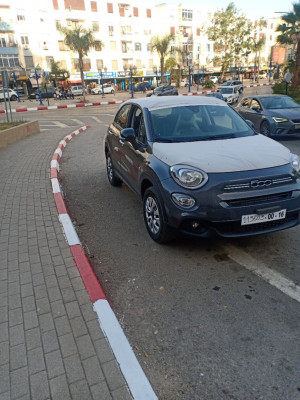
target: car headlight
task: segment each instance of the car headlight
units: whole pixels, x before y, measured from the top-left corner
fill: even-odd
[[[289,122],[288,121],[288,119],[287,118],[279,117],[272,117],[273,120],[277,123]]]
[[[294,154],[291,153],[290,158],[290,162],[292,166],[293,170],[293,172],[298,173],[299,175],[300,167],[300,161],[298,156]]]
[[[208,176],[205,172],[195,168],[184,165],[175,165],[170,168],[170,172],[173,179],[181,186],[188,189],[196,189],[201,187],[206,184],[208,180]]]

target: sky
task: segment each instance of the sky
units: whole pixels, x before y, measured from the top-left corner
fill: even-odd
[[[245,14],[249,18],[256,18],[263,17],[265,18],[278,17],[281,15],[276,12],[287,12],[292,11],[292,3],[298,2],[295,0],[292,1],[288,0],[232,0],[238,10]],[[156,0],[152,0],[152,5],[163,3],[178,4],[200,8],[202,7],[209,11],[214,12],[220,9],[225,9],[231,0],[226,1],[224,0]],[[140,0],[145,4],[149,4],[149,0]]]

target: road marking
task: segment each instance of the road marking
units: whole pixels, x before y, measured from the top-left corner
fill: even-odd
[[[71,120],[80,125],[83,125],[83,122],[77,119],[71,119]]]
[[[64,124],[59,121],[55,120],[51,121],[57,126],[62,127],[60,128],[70,127],[68,125]]]
[[[98,118],[96,116],[92,116],[92,120],[93,118],[96,122],[101,123],[103,122]]]
[[[264,263],[254,258],[246,252],[234,246],[227,244],[224,248],[229,258],[241,265],[263,279],[267,282],[298,302],[300,302],[300,286],[297,285],[292,281],[288,279],[283,275],[265,266]]]

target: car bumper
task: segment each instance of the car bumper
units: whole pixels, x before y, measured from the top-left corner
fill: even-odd
[[[225,237],[236,237],[256,235],[286,229],[298,225],[300,221],[300,180],[293,178],[289,166],[272,168],[262,171],[250,171],[239,173],[214,174],[209,177],[209,183],[199,190],[185,190],[176,184],[171,178],[161,182],[163,199],[169,226],[186,234],[203,237],[209,236],[213,232]],[[286,215],[284,219],[275,220],[245,225],[241,224],[242,216],[254,214],[267,214],[271,210],[286,210]],[[174,192],[188,194],[196,200],[195,206],[191,209],[184,209],[176,205],[171,198]],[[250,188],[244,189],[244,184],[258,179],[263,182],[270,179],[275,182],[284,179],[288,179],[281,184],[276,184],[272,187]]]

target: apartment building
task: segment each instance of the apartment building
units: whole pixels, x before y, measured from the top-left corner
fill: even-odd
[[[215,69],[212,62],[214,55],[214,43],[209,41],[205,33],[205,27],[212,18],[212,13],[203,7],[192,7],[184,4],[178,5],[164,3],[160,4],[142,5],[139,1],[129,3],[112,0],[101,1],[97,0],[32,0],[0,0],[0,69],[23,69],[27,74],[37,66],[46,71],[50,71],[52,61],[60,61],[62,67],[69,71],[74,82],[79,79],[78,55],[66,47],[59,29],[61,27],[74,28],[80,26],[93,30],[98,43],[84,59],[85,79],[97,79],[101,70],[105,78],[117,79],[128,75],[129,66],[136,66],[135,76],[153,76],[155,70],[159,68],[159,58],[157,54],[150,51],[149,44],[153,36],[171,33],[174,35],[173,54],[182,68],[192,67],[194,72],[206,70],[212,73]],[[265,28],[258,34],[267,36],[265,47],[261,52],[262,63],[267,65],[275,42],[277,21],[270,20]],[[175,50],[179,47],[182,52],[181,58]]]

